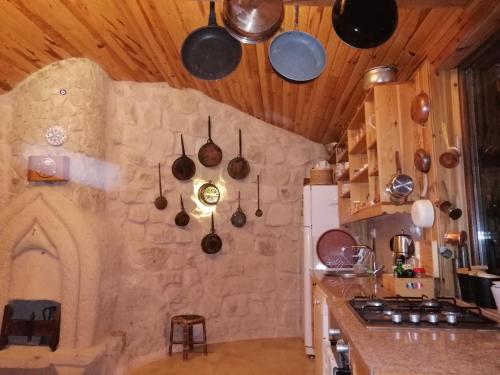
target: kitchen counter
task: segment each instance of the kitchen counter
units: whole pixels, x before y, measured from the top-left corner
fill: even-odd
[[[453,329],[371,328],[366,328],[356,317],[347,305],[346,300],[356,296],[365,296],[376,295],[384,298],[385,293],[383,288],[371,278],[364,278],[344,279],[337,277],[326,276],[321,272],[315,272],[313,276],[316,282],[328,295],[328,303],[331,313],[337,321],[343,334],[347,336],[348,341],[358,361],[362,362],[360,368],[366,368],[369,373],[378,375],[431,374],[500,374],[500,331],[478,331]]]

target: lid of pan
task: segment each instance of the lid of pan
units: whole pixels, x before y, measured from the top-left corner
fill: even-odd
[[[319,260],[328,268],[352,268],[354,263],[353,256],[356,254],[357,250],[351,247],[358,244],[352,235],[346,231],[341,229],[331,229],[322,234],[317,243],[316,250]]]

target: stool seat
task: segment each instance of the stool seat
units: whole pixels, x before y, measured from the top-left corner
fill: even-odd
[[[172,353],[172,344],[183,344],[183,360],[187,360],[188,356],[188,352],[194,349],[194,345],[204,345],[204,351],[206,356],[207,354],[206,323],[204,316],[193,314],[184,314],[182,315],[176,315],[171,318],[170,338],[169,347],[169,355],[173,354]],[[203,336],[202,341],[194,341],[193,336],[193,327],[197,324],[202,324],[202,334]],[[173,337],[175,324],[181,326],[183,332],[183,336],[182,340],[175,341]]]
[[[206,319],[202,316],[200,315],[196,315],[190,314],[192,315],[177,315],[172,317],[171,320],[174,324],[199,324],[203,323]]]

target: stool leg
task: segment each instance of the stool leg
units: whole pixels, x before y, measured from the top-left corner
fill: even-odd
[[[186,325],[184,325],[183,328],[183,360],[187,360],[188,356],[189,346],[189,327]]]
[[[206,329],[206,325],[204,320],[202,323],[203,336],[204,350],[206,356],[207,354],[207,346]]]
[[[193,341],[194,343],[193,334],[193,325],[190,325],[189,328],[189,349],[192,351],[194,348],[194,346]]]
[[[171,357],[172,353],[172,348],[173,338],[174,324],[175,323],[171,322],[170,333],[169,350],[169,354]]]

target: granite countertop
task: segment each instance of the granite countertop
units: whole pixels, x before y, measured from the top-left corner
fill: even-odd
[[[314,277],[319,286],[328,294],[331,313],[338,323],[344,335],[363,363],[374,375],[435,374],[467,374],[496,375],[500,374],[500,331],[481,331],[450,329],[375,328],[366,328],[356,317],[346,303],[347,299],[362,295],[368,296],[373,294],[383,297],[385,293],[383,288],[371,278],[364,278],[344,279],[337,277],[326,276],[321,272],[315,272]]]

